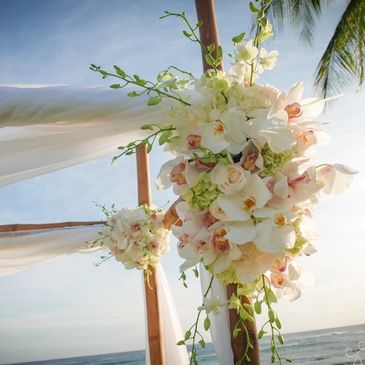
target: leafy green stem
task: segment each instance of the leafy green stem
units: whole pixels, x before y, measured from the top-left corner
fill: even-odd
[[[159,145],[162,145],[166,143],[170,143],[175,137],[173,137],[172,132],[176,129],[171,125],[165,126],[161,126],[157,124],[148,124],[141,126],[141,130],[150,130],[154,132],[149,135],[143,139],[139,139],[131,142],[124,146],[119,146],[118,149],[123,151],[121,153],[113,157],[112,162],[118,159],[124,155],[128,156],[136,153],[139,148],[143,145],[147,145],[147,154],[151,151],[154,143],[159,135]]]
[[[192,326],[187,330],[185,334],[184,339],[179,341],[177,344],[180,345],[185,345],[186,341],[191,340],[192,342],[191,354],[189,360],[189,365],[198,365],[197,351],[196,346],[197,336],[201,337],[199,343],[202,348],[206,347],[205,346],[205,342],[203,337],[198,328],[199,323],[201,315],[204,310],[204,304],[198,308],[198,311],[196,319]],[[213,275],[203,296],[205,299],[211,290],[214,278]],[[210,327],[210,320],[207,314],[204,323],[204,328],[207,332]]]
[[[273,309],[271,303],[276,302],[277,300],[275,295],[271,289],[271,285],[269,279],[264,275],[262,275],[262,281],[264,296],[264,301],[268,309],[268,321],[263,325],[258,337],[262,337],[264,333],[264,328],[268,325],[270,326],[271,342],[271,353],[272,351],[271,362],[273,363],[278,360],[279,365],[282,365],[284,361],[292,363],[292,360],[287,358],[282,357],[280,353],[277,345],[276,338],[282,346],[284,343],[284,339],[280,331],[281,327],[281,323],[276,312]]]
[[[180,13],[176,13],[165,11],[165,15],[161,16],[160,19],[163,19],[174,16],[182,19],[188,28],[188,31],[184,30],[183,32],[184,36],[188,38],[191,41],[199,44],[203,52],[205,60],[206,60],[207,64],[211,66],[214,70],[214,74],[217,74],[219,67],[222,61],[223,52],[221,47],[213,44],[208,45],[204,45],[200,38],[196,32],[202,24],[200,20],[195,26],[192,26],[187,17],[185,12]]]
[[[124,84],[113,84],[109,87],[116,89],[123,88],[131,84],[142,88],[142,91],[140,92],[133,91],[128,94],[129,97],[134,97],[142,95],[146,93],[150,98],[147,105],[156,105],[161,101],[161,97],[165,97],[173,99],[187,106],[191,106],[191,104],[183,99],[182,97],[175,93],[170,93],[161,90],[158,86],[158,82],[162,80],[162,78],[156,83],[149,81],[143,79],[137,75],[132,76],[128,75],[119,67],[115,65],[113,66],[117,73],[112,73],[102,69],[98,66],[91,64],[90,69],[101,74],[103,78],[112,77],[120,79],[124,81]],[[170,66],[170,69],[173,68],[178,69],[174,66]],[[183,72],[186,74],[192,75],[187,72]]]

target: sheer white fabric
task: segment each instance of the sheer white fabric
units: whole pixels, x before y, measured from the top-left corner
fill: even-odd
[[[60,86],[38,87],[7,87],[1,86],[0,94],[0,186],[12,183],[94,159],[117,151],[118,146],[125,144],[142,136],[141,125],[154,122],[165,123],[167,118],[161,114],[159,107],[147,106],[145,97],[131,98],[127,96],[128,90],[120,89],[116,90],[105,87],[76,87]]]
[[[216,353],[220,365],[234,365],[234,358],[231,346],[231,337],[230,330],[228,306],[220,307],[219,315],[210,315],[211,325],[210,330],[214,349]],[[210,296],[218,297],[223,301],[227,300],[226,286],[216,279],[214,279]],[[202,292],[204,294],[208,287],[212,277],[210,273],[200,264],[200,276]]]
[[[86,253],[100,249],[99,247],[88,249],[86,248],[85,242],[95,240],[103,226],[101,225],[76,227],[69,228],[40,230],[24,231],[0,233],[0,277],[15,273],[39,264],[51,261],[63,256],[77,252]]]
[[[176,346],[177,342],[183,338],[183,334],[178,314],[162,265],[160,264],[156,266],[156,277],[158,281],[158,294],[160,301],[162,321],[163,342],[166,361],[166,364],[171,365],[187,365],[189,362],[188,352],[186,346]],[[146,365],[150,365],[148,341],[148,334],[146,340]],[[145,280],[143,276],[141,280]]]
[[[12,183],[97,158],[115,151],[118,147],[142,136],[140,125],[154,122],[165,123],[166,119],[160,112],[160,108],[146,107],[146,97],[128,98],[126,90],[114,90],[99,87],[79,88],[63,86],[4,86],[0,87],[0,186]],[[86,249],[85,242],[94,240],[103,225],[92,226],[0,233],[0,277],[14,273],[36,265],[54,260],[59,257],[74,253],[95,251],[101,247]],[[164,348],[168,365],[185,365],[189,362],[186,347],[175,345],[183,336],[178,316],[162,266],[156,267],[164,337]],[[149,363],[148,349],[145,363]]]
[[[42,263],[45,263],[66,255],[74,253],[88,253],[101,249],[101,247],[87,248],[86,242],[91,242],[97,238],[99,233],[102,229],[104,225],[97,225],[93,226],[75,227],[57,229],[52,229],[23,231],[0,233],[0,277],[12,274]],[[156,272],[157,285],[161,308],[160,313],[162,317],[164,338],[164,346],[167,364],[176,365],[184,365],[188,364],[188,356],[186,347],[175,345],[183,336],[178,315],[176,309],[162,266],[158,264]],[[149,358],[147,344],[147,349],[146,364]]]

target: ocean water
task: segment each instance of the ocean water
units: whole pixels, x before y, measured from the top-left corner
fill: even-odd
[[[293,364],[310,365],[365,365],[365,325],[354,326],[323,330],[288,334],[285,337],[285,345],[280,352],[287,357],[293,360]],[[145,365],[144,351],[135,351],[133,352],[128,352],[60,359],[22,363],[32,365],[117,365],[121,364],[126,365]],[[207,344],[206,348],[200,351],[199,362],[202,365],[219,365],[214,352],[212,344]],[[264,338],[261,342],[261,361],[262,365],[270,364],[270,350],[269,339]]]

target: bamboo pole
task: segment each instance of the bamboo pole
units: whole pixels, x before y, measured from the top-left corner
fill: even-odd
[[[219,36],[216,19],[215,12],[214,0],[195,0],[197,14],[198,20],[203,22],[202,26],[199,28],[201,41],[206,46],[212,44],[219,45]],[[247,339],[244,335],[244,330],[240,331],[239,335],[235,337],[231,336],[231,345],[234,356],[234,363],[239,361],[241,365],[260,365],[259,346],[256,329],[256,323],[247,321],[246,320],[245,325],[249,333],[250,341],[254,348],[249,351],[248,355],[251,361],[247,362],[246,360],[242,360],[247,343]],[[239,316],[235,310],[231,309],[229,311],[230,326],[231,334],[232,334],[233,329],[239,319]],[[227,286],[227,298],[229,299],[233,293],[237,296],[237,285],[232,284]],[[202,49],[203,70],[206,71],[211,67],[206,63],[204,53]],[[243,296],[240,297],[242,304],[250,302],[250,298]],[[223,65],[221,64],[219,69],[223,70]]]
[[[155,267],[150,266],[149,282],[144,281],[145,289],[146,306],[147,314],[147,326],[149,347],[150,365],[166,365],[165,353],[164,350],[160,302],[158,295],[158,281],[157,274]],[[138,203],[150,205],[151,203],[150,179],[149,172],[149,164],[147,150],[145,145],[141,146],[136,153],[137,167],[138,195]]]
[[[89,226],[96,225],[103,225],[107,222],[103,221],[86,221],[82,222],[76,221],[78,222],[63,222],[55,223],[33,224],[16,224],[0,225],[0,232],[10,232],[23,231],[40,230],[55,229],[59,229],[71,227]]]

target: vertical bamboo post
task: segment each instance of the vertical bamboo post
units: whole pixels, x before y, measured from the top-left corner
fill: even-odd
[[[162,321],[161,316],[161,311],[158,293],[158,288],[157,273],[154,267],[150,266],[149,287],[145,280],[145,291],[147,320],[147,325],[149,348],[150,365],[166,365],[165,355],[163,343]],[[149,171],[149,161],[146,146],[144,145],[139,148],[136,155],[137,163],[138,198],[139,205],[144,204],[151,205],[151,199],[150,180]]]
[[[195,0],[197,14],[198,20],[203,22],[202,26],[199,28],[201,41],[205,46],[212,44],[219,45],[219,37],[215,13],[214,0]],[[249,351],[248,355],[251,360],[250,362],[244,361],[239,363],[242,365],[260,365],[259,346],[258,338],[257,336],[256,323],[246,321],[245,324],[248,330],[251,344],[253,345],[253,349]],[[243,357],[246,348],[247,340],[242,330],[236,338],[231,337],[231,344],[234,357],[234,363],[240,361]],[[229,312],[230,328],[232,333],[234,327],[239,319],[239,316],[235,310],[230,309]],[[237,295],[237,285],[232,284],[227,286],[227,298],[229,299],[233,293]],[[202,49],[203,70],[206,71],[211,67],[206,62],[204,52]],[[240,296],[242,303],[249,303],[250,299],[244,296]],[[223,70],[223,65],[219,68]]]

